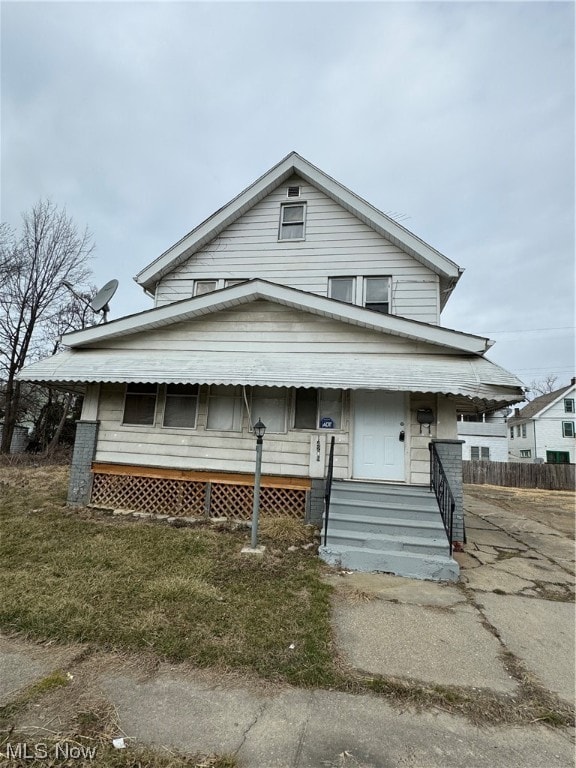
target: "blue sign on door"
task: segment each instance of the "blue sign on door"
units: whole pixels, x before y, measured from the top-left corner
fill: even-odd
[[[333,429],[334,427],[334,420],[330,417],[322,417],[320,421],[320,428],[327,429]]]

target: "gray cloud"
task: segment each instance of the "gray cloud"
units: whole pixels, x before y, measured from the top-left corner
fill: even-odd
[[[542,371],[557,371],[564,382],[574,370],[574,338],[566,330],[505,334],[507,330],[574,326],[574,177],[573,7],[566,3],[49,3],[4,3],[2,11],[2,219],[18,224],[19,213],[45,194],[66,207],[79,224],[88,224],[96,238],[95,278],[100,285],[114,275],[122,281],[112,312],[117,315],[145,308],[149,305],[130,277],[293,149],[381,209],[406,213],[405,225],[467,270],[442,317],[447,326],[478,333],[490,331],[498,342],[490,356],[528,381]]]

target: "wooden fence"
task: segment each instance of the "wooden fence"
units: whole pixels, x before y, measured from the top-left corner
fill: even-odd
[[[463,461],[463,482],[471,484],[487,484],[512,487],[535,488],[550,490],[575,490],[576,480],[575,470],[576,464],[540,464],[517,462]]]

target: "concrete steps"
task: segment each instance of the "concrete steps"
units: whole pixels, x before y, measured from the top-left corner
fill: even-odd
[[[383,571],[414,578],[438,580],[457,580],[459,569],[457,564],[450,556],[447,538],[434,495],[427,488],[412,486],[350,481],[334,481],[332,488],[327,543],[320,548],[320,555],[326,562],[353,570],[368,571]]]

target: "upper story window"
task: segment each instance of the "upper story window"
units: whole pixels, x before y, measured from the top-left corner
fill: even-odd
[[[567,437],[571,438],[575,437],[574,422],[570,421],[562,422],[562,431],[563,437]]]
[[[158,388],[157,384],[145,383],[129,383],[126,387],[125,399],[124,403],[123,424],[150,426],[154,425]]]
[[[390,305],[390,278],[386,277],[366,277],[364,280],[364,305],[368,308],[383,313],[388,314]]]
[[[573,398],[568,398],[564,399],[564,412],[567,413],[574,413],[575,411],[575,402]]]
[[[329,279],[328,293],[329,297],[347,303],[354,303],[355,293],[355,284],[356,278],[352,277],[335,277]]]
[[[198,296],[206,294],[212,292],[216,290],[218,285],[218,280],[197,280],[194,284],[194,296]]]
[[[370,309],[386,314],[390,313],[390,300],[391,278],[387,277],[345,276],[347,277],[330,277],[328,281],[328,297],[345,302],[364,306]]]
[[[524,425],[521,425],[521,434],[522,438],[526,438],[527,434],[527,429],[526,424],[522,424]]]
[[[305,238],[305,221],[306,207],[304,203],[295,204],[281,204],[280,213],[280,219],[278,240],[299,240]]]
[[[510,427],[510,439],[514,439],[514,427]]]

